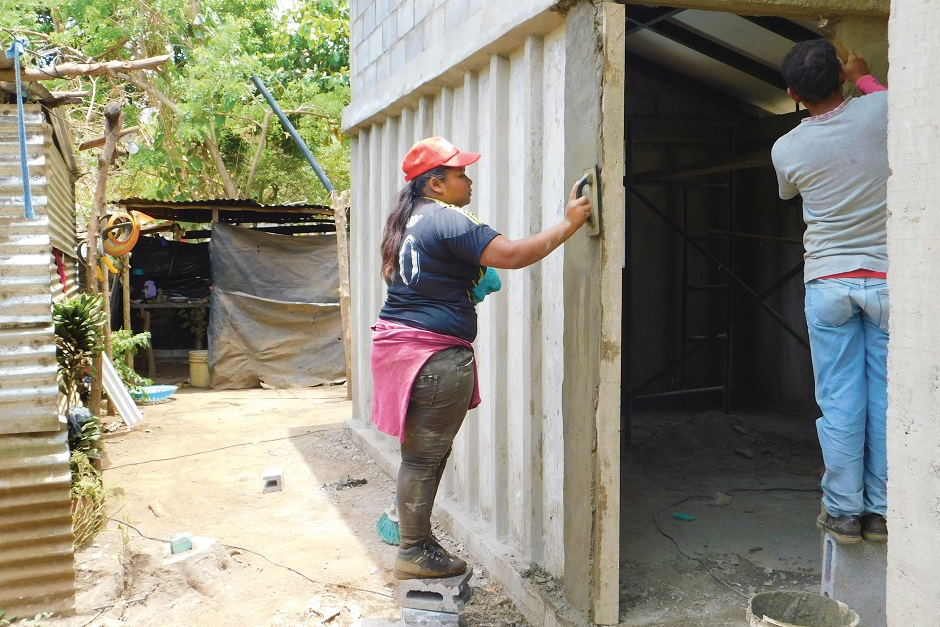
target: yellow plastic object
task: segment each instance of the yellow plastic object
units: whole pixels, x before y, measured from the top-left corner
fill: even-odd
[[[116,267],[115,267],[107,256],[102,256],[101,258],[102,264],[103,262],[113,274],[117,275],[119,272]]]
[[[104,251],[111,256],[118,257],[129,253],[136,244],[139,236],[140,222],[135,212],[126,212],[122,211],[108,216],[105,230],[102,237]]]

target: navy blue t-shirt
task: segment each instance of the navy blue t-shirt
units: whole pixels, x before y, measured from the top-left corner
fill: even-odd
[[[398,258],[398,270],[388,287],[386,302],[378,315],[381,319],[464,339],[473,342],[477,333],[477,317],[471,292],[487,270],[478,263],[483,250],[499,234],[467,211],[439,201],[423,198],[418,203],[407,226]]]

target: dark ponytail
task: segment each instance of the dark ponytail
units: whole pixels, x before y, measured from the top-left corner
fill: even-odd
[[[423,196],[427,185],[432,178],[444,179],[446,167],[438,167],[418,176],[407,183],[403,189],[399,192],[396,205],[387,219],[380,247],[382,262],[381,273],[386,282],[391,282],[394,275],[398,268],[398,256],[404,237],[405,230],[419,199]]]

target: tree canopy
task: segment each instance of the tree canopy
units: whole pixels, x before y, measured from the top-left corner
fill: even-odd
[[[0,0],[6,26],[0,34],[0,43],[6,49],[13,35],[26,37],[31,45],[24,63],[54,75],[57,63],[140,59],[169,54],[172,59],[159,70],[53,80],[45,84],[50,90],[91,92],[84,106],[55,108],[56,114],[67,117],[79,142],[101,136],[103,107],[112,100],[124,100],[125,127],[139,126],[140,132],[125,145],[129,153],[115,164],[109,183],[109,198],[130,197],[176,200],[240,197],[271,204],[301,201],[329,204],[329,196],[294,143],[250,80],[251,75],[259,76],[291,120],[337,189],[347,189],[349,145],[340,130],[341,109],[349,102],[349,25],[347,0],[164,0]],[[91,198],[89,176],[79,181],[79,198]],[[80,158],[91,160],[91,154],[81,153]]]

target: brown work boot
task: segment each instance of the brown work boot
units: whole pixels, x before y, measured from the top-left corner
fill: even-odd
[[[865,540],[877,542],[886,542],[888,539],[888,530],[885,517],[879,514],[873,513],[866,513],[860,518],[861,535]]]
[[[394,569],[394,576],[398,579],[431,578],[441,578],[455,576],[465,572],[467,566],[465,561],[450,555],[439,547],[425,541],[420,544],[408,549],[399,549]]]
[[[824,510],[822,511],[817,519],[817,526],[828,533],[839,543],[856,543],[862,541],[861,532],[861,525],[857,516],[844,516],[834,517]]]

